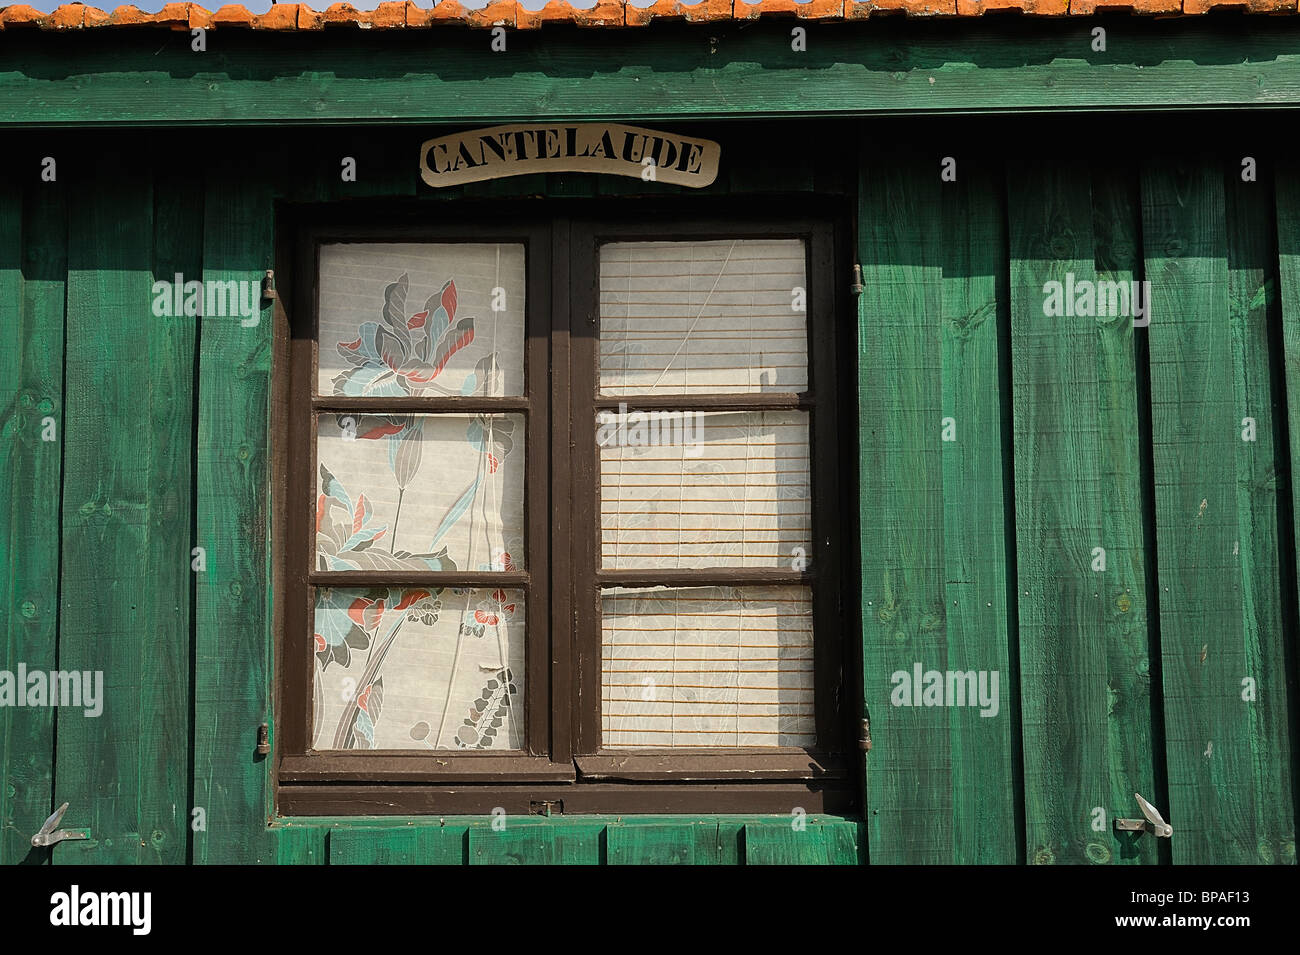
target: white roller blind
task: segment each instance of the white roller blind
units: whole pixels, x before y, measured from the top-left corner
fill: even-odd
[[[608,748],[803,746],[814,743],[812,611],[810,590],[799,587],[610,588],[602,594],[603,742]]]
[[[600,442],[602,564],[607,569],[683,569],[724,566],[789,567],[801,547],[804,554],[810,552],[810,525],[808,414],[784,412],[692,412],[663,414],[658,431],[651,430],[645,416],[612,414],[604,421]]]
[[[708,568],[801,568],[811,550],[810,412],[799,410],[700,410],[692,400],[706,394],[744,395],[807,391],[807,325],[804,307],[805,245],[798,239],[740,239],[680,242],[628,242],[603,245],[600,254],[600,392],[627,401],[597,414],[602,569],[680,572]],[[812,592],[807,586],[715,586],[605,587],[601,593],[603,746],[627,749],[811,746],[815,741]],[[639,409],[637,395],[681,400],[676,408]]]
[[[600,390],[605,395],[799,392],[808,387],[805,298],[805,244],[799,239],[736,239],[709,241],[608,243],[600,251]]]

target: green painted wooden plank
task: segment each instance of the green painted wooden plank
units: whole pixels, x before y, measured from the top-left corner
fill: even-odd
[[[1294,859],[1294,811],[1285,727],[1286,688],[1277,543],[1276,476],[1273,471],[1265,277],[1269,270],[1260,241],[1271,229],[1262,197],[1247,194],[1264,186],[1233,182],[1225,196],[1224,170],[1217,161],[1150,163],[1142,170],[1143,239],[1155,310],[1150,332],[1152,410],[1157,516],[1162,664],[1173,860],[1180,863],[1249,863]],[[1245,417],[1256,418],[1258,441],[1242,440]],[[1244,701],[1243,679],[1256,680],[1256,701]]]
[[[926,166],[909,157],[887,158],[862,168],[859,249],[865,288],[859,299],[859,373],[864,641],[864,675],[873,744],[868,760],[869,842],[874,863],[1010,862],[1015,860],[1013,787],[1013,708],[1001,683],[997,714],[982,718],[979,706],[933,707],[900,695],[904,677],[909,686],[917,666],[926,671],[1009,671],[1000,401],[997,277],[1001,272],[999,214],[987,174],[973,172],[967,184],[940,183],[938,165]],[[942,440],[950,417],[956,441]]]
[[[329,857],[327,843],[329,830],[323,827],[303,826],[286,826],[273,829],[273,836],[276,846],[276,863],[280,865],[325,865]]]
[[[1152,518],[1142,472],[1142,427],[1150,408],[1138,406],[1143,401],[1135,371],[1137,336],[1135,323],[1122,317],[1099,325],[1097,374],[1101,421],[1106,424],[1099,436],[1106,510],[1119,534],[1120,548],[1108,547],[1104,612],[1109,620],[1107,651],[1109,719],[1107,745],[1111,767],[1111,804],[1104,820],[1110,840],[1095,831],[1088,848],[1090,861],[1151,863],[1160,855],[1149,839],[1114,833],[1114,815],[1135,815],[1133,793],[1152,791],[1163,797],[1161,739],[1154,736],[1152,714],[1159,702],[1151,681],[1151,652],[1154,639],[1149,609],[1156,569],[1150,557],[1153,541],[1148,529]],[[1130,283],[1142,280],[1140,237],[1141,207],[1136,168],[1098,163],[1091,168],[1094,259],[1097,276],[1102,281]],[[1110,858],[1096,846],[1108,848]],[[1094,828],[1102,820],[1089,819]]]
[[[505,829],[473,828],[468,833],[468,860],[470,865],[514,864],[602,865],[604,853],[603,838],[605,824],[600,822],[586,823],[568,822],[563,828],[548,824],[507,823]]]
[[[415,828],[403,829],[379,830],[356,829],[329,833],[328,840],[329,861],[331,865],[367,864],[390,865],[410,865],[419,863],[418,841],[419,833]]]
[[[1117,836],[1110,823],[1115,812],[1130,814],[1134,791],[1151,790],[1154,774],[1145,616],[1145,569],[1132,316],[1118,315],[1120,300],[1105,309],[1077,298],[1079,290],[1131,275],[1131,255],[1119,265],[1120,243],[1133,217],[1119,183],[1108,182],[1095,211],[1089,169],[1081,163],[1058,163],[1051,166],[1011,164],[1008,169],[1017,560],[1023,726],[1026,853],[1030,863],[1156,862],[1154,840]],[[1099,271],[1093,215],[1108,223],[1108,271]],[[1073,314],[1048,314],[1069,297]],[[1055,304],[1049,304],[1049,282],[1061,282]]]
[[[831,823],[807,826],[798,831],[788,823],[752,824],[746,826],[744,832],[745,865],[856,865],[859,861],[859,826],[854,823]]]
[[[247,328],[239,317],[204,316],[200,324],[197,455],[197,545],[206,548],[206,571],[196,576],[194,801],[207,812],[207,829],[193,834],[195,863],[242,863],[271,861],[275,849],[266,829],[272,806],[268,761],[255,756],[258,726],[270,722],[272,630],[268,452],[272,320],[260,303],[256,324]],[[212,170],[205,186],[203,280],[257,282],[272,260],[272,205],[269,187],[230,167]]]
[[[463,865],[465,860],[466,828],[459,826],[423,826],[419,827],[399,827],[339,829],[330,831],[328,838],[328,857],[330,865],[367,864],[402,865]]]
[[[1001,191],[993,171],[965,162],[956,183],[939,184],[936,167],[928,170],[928,189],[941,191],[941,228],[926,238],[938,239],[941,285],[942,415],[955,419],[957,441],[942,441],[944,605],[946,648],[934,662],[937,669],[999,673],[996,708],[947,707],[949,760],[954,805],[952,818],[953,862],[1012,864],[1017,858],[1017,841],[1007,836],[1016,826],[1015,786],[1019,783],[1016,681],[1011,662],[1007,559],[1008,537],[1004,454],[1009,451],[1009,435],[1004,437],[1001,371],[1005,347],[999,325],[1006,312],[1006,241]]]
[[[57,652],[59,525],[62,444],[64,317],[67,246],[67,210],[61,185],[36,183],[33,174],[25,207],[17,182],[0,188],[0,327],[7,329],[10,344],[0,355],[0,487],[7,502],[0,506],[0,619],[5,620],[2,669],[14,674],[21,662],[32,670],[53,670]],[[0,711],[0,864],[46,859],[48,852],[33,852],[28,840],[51,810],[55,712],[49,708],[5,708]]]
[[[1292,522],[1292,549],[1300,539],[1300,163],[1288,161],[1279,165],[1275,180],[1276,237],[1279,280],[1279,350],[1274,356],[1280,366],[1277,371],[1281,378],[1274,384],[1287,409],[1288,445],[1284,448],[1279,440],[1276,446],[1279,470],[1285,472],[1289,466],[1289,485]],[[1300,588],[1300,576],[1282,590],[1290,590],[1289,624],[1285,632],[1294,647],[1297,638],[1295,588]],[[1292,569],[1300,575],[1300,567],[1293,558]],[[1293,701],[1297,690],[1292,682],[1290,692]],[[1282,859],[1294,858],[1294,849]]]
[[[609,825],[606,830],[607,859],[609,865],[689,865],[694,863],[695,832],[699,827],[689,824],[669,824],[652,825]]]
[[[191,778],[178,768],[188,765],[193,728],[189,717],[192,689],[191,622],[194,576],[191,566],[194,513],[192,459],[194,440],[194,380],[196,364],[196,318],[149,315],[147,376],[154,396],[149,408],[150,542],[149,548],[151,628],[136,637],[142,642],[141,681],[150,690],[149,709],[141,712],[147,731],[140,733],[140,777],[151,782],[141,787],[141,861],[152,864],[181,863],[189,858]],[[202,233],[202,194],[189,171],[165,171],[156,176],[153,192],[153,274],[155,281],[175,282],[178,274],[186,281],[201,277]]]
[[[1284,385],[1273,332],[1282,324],[1277,289],[1278,262],[1273,197],[1258,183],[1243,183],[1236,161],[1225,169],[1225,210],[1235,403],[1256,421],[1255,442],[1231,441],[1236,454],[1236,508],[1239,526],[1238,551],[1250,555],[1242,565],[1241,591],[1243,620],[1248,635],[1242,644],[1245,675],[1237,680],[1235,705],[1244,705],[1252,761],[1271,764],[1256,790],[1261,801],[1255,824],[1255,859],[1261,862],[1295,864],[1295,769],[1274,754],[1297,753],[1296,721],[1287,708],[1298,700],[1294,656],[1288,668],[1287,647],[1294,648],[1297,626],[1293,603],[1289,620],[1283,608],[1291,581],[1283,579],[1283,567],[1295,559],[1294,544],[1279,524],[1279,464],[1287,450],[1278,437],[1283,423],[1275,401]],[[1255,683],[1254,703],[1241,698],[1250,695],[1242,682],[1248,677]],[[1291,553],[1283,555],[1284,538]]]
[[[1108,24],[1108,51],[1092,52],[1086,22],[841,23],[810,25],[807,52],[791,52],[788,27],[780,23],[710,24],[715,49],[705,46],[695,24],[603,33],[597,45],[582,31],[516,33],[505,69],[485,65],[483,49],[456,30],[401,34],[293,37],[231,31],[221,40],[221,52],[196,65],[187,34],[87,37],[70,59],[67,36],[4,30],[0,38],[0,123],[21,126],[69,123],[278,124],[287,122],[490,123],[546,119],[646,121],[680,118],[767,117],[796,112],[848,115],[1024,109],[1117,109],[1294,103],[1300,100],[1298,25],[1277,19],[1228,31],[1194,17],[1191,22],[1121,21]]]
[[[160,688],[144,660],[169,622],[157,617],[153,591],[157,538],[154,532],[157,487],[167,476],[153,472],[151,428],[156,400],[149,342],[158,325],[151,311],[153,212],[152,186],[148,174],[126,166],[81,185],[79,201],[71,206],[68,260],[61,585],[59,668],[102,675],[102,714],[91,719],[82,709],[60,707],[57,714],[56,800],[71,803],[65,826],[91,828],[92,840],[57,845],[55,862],[134,863],[144,859],[143,849],[160,820],[141,818],[148,789],[167,784],[147,772],[142,762],[142,738],[156,729]]]
[[[509,822],[508,837],[492,829],[492,817],[457,817],[451,825],[446,818],[418,816],[293,818],[276,825],[272,830],[277,842],[276,858],[281,864],[318,863],[327,856],[331,864],[364,864],[376,861],[376,852],[389,852],[386,834],[416,832],[414,844],[406,834],[396,842],[418,862],[440,864],[483,864],[600,863],[618,864],[634,854],[661,853],[670,842],[685,842],[693,865],[734,865],[742,863],[746,827],[790,827],[790,816],[744,816],[714,815],[694,817],[644,815],[623,817],[591,816]],[[806,817],[808,827],[846,827],[847,834],[831,838],[832,847],[851,839],[855,854],[862,840],[861,823],[841,817],[819,815]],[[629,835],[619,831],[625,829],[639,830]],[[326,832],[329,839],[328,853],[325,848]]]

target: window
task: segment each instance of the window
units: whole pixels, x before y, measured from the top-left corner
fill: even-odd
[[[282,814],[382,812],[580,812],[773,811],[843,809],[854,800],[840,601],[832,228],[819,220],[636,223],[555,217],[466,228],[360,227],[308,222],[295,231],[294,283],[285,303],[291,325],[284,465],[284,613],[278,799]]]

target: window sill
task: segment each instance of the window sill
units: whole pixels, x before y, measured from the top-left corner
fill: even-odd
[[[553,762],[547,757],[518,754],[470,754],[429,752],[419,753],[316,754],[283,757],[280,764],[280,781],[287,784],[346,783],[421,783],[454,784],[499,783],[507,779],[513,783],[557,783],[572,782],[578,777],[573,764]]]

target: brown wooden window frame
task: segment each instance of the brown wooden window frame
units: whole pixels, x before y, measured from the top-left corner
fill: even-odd
[[[276,485],[283,634],[277,654],[276,804],[279,815],[420,814],[486,814],[499,806],[508,812],[625,813],[848,811],[860,803],[848,695],[855,685],[841,592],[846,581],[841,539],[836,329],[844,298],[833,279],[842,273],[834,218],[787,209],[756,215],[735,203],[701,216],[698,203],[652,219],[636,201],[591,205],[550,201],[519,215],[519,204],[439,204],[436,217],[404,207],[390,217],[398,224],[376,225],[379,215],[324,209],[295,210],[281,215],[279,271],[291,273],[278,311],[282,386],[276,438],[283,479]],[[525,591],[525,750],[317,752],[309,746],[313,660],[309,640],[316,584],[517,587]],[[608,585],[801,585],[813,588],[816,748],[601,749],[600,591]],[[622,402],[631,410],[804,411],[811,413],[812,550],[810,568],[601,571],[596,414]],[[512,413],[525,415],[525,563],[517,572],[316,571],[311,516],[314,512],[317,415],[343,413]],[[809,380],[806,392],[663,397],[597,396],[599,244],[610,241],[708,240],[726,238],[798,238],[805,241]],[[515,398],[353,398],[315,394],[318,323],[318,249],[325,242],[521,242],[525,247],[525,395]],[[454,224],[428,227],[419,218]]]

